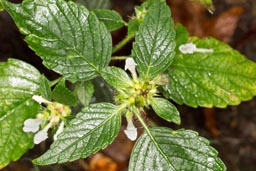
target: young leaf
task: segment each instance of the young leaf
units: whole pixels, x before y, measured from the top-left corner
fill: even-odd
[[[25,152],[33,146],[33,138],[32,134],[25,133],[22,129],[25,120],[29,118],[34,117],[39,111],[39,104],[32,100],[32,95],[38,91],[40,82],[40,74],[35,68],[28,64],[24,62],[14,59],[9,59],[8,62],[1,62],[0,65],[0,138],[0,169],[7,165],[11,160],[15,161],[19,159]]]
[[[192,54],[184,54],[180,53],[176,56],[174,61],[168,71],[169,79],[169,84],[163,87],[164,91],[163,92],[165,96],[172,99],[180,104],[186,104],[195,107],[199,106],[208,107],[219,107],[223,108],[229,105],[238,105],[241,101],[250,100],[256,93],[256,64],[253,62],[247,59],[237,51],[233,49],[229,46],[212,38],[205,39],[201,40],[197,38],[194,38],[190,40],[199,48],[206,48],[213,49],[213,53],[196,52]]]
[[[108,83],[114,87],[118,89],[119,88],[131,87],[133,84],[131,79],[124,70],[116,67],[108,67],[103,70],[102,69],[101,75],[106,81]]]
[[[151,101],[151,105],[153,109],[159,117],[160,117],[170,122],[173,122],[177,124],[180,124],[181,121],[180,120],[179,112],[175,106],[170,102],[167,100],[163,98],[153,98]]]
[[[150,129],[150,135],[144,133],[137,141],[132,152],[129,165],[129,171],[139,170],[140,171],[147,171],[149,167],[151,171],[216,171],[225,171],[226,168],[222,161],[217,157],[217,151],[210,146],[209,145],[209,141],[204,138],[198,136],[198,133],[190,130],[179,130],[175,131],[168,128],[160,127]]]
[[[52,98],[58,102],[68,105],[74,106],[77,105],[77,100],[74,94],[67,88],[65,84],[65,80],[64,79],[60,81],[53,90],[52,93]]]
[[[76,0],[76,2],[82,4],[87,7],[87,8],[91,10],[94,9],[109,9],[111,5],[111,4],[110,0]]]
[[[42,75],[40,79],[40,81],[39,94],[44,98],[48,100],[51,100],[52,98],[51,89],[49,81],[46,77]]]
[[[73,119],[68,127],[64,129],[63,133],[59,135],[57,140],[53,143],[48,151],[40,157],[34,160],[34,163],[41,165],[57,163],[61,163],[75,160],[79,158],[84,158],[104,148],[109,144],[113,142],[119,131],[121,122],[121,116],[117,110],[115,106],[109,103],[100,103],[98,104],[94,104],[87,108],[85,108]]]
[[[87,82],[81,82],[77,83],[75,90],[76,95],[80,101],[83,106],[88,106],[91,101],[92,95],[93,97],[94,89],[94,85],[89,81],[85,81]]]
[[[71,1],[67,2],[63,0],[46,0],[42,1],[24,0],[22,4],[14,4],[3,1],[5,9],[10,13],[22,33],[26,35],[25,39],[29,45],[43,60],[45,66],[65,76],[65,78],[72,81],[83,80],[88,80],[95,77],[98,71],[107,66],[110,60],[112,49],[111,35],[107,30],[104,24],[98,21],[98,19],[94,13],[88,11],[85,7],[78,5]]]
[[[139,25],[142,23],[136,18],[129,20],[128,25],[128,35],[134,35],[139,29]]]
[[[113,31],[118,29],[122,27],[123,25],[124,27],[124,23],[125,23],[119,13],[116,12],[116,11],[104,9],[95,9],[97,10],[93,10],[93,11],[96,15],[100,21],[104,23],[109,31]]]
[[[141,76],[148,78],[152,78],[159,74],[168,68],[172,62],[175,54],[175,31],[172,19],[170,17],[171,13],[169,8],[164,2],[157,0],[153,0],[145,16],[143,23],[139,26],[139,30],[135,37],[135,42],[133,45],[132,55],[134,59],[137,64],[137,68]]]

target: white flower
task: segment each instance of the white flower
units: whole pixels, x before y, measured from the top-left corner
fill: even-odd
[[[58,135],[63,131],[64,127],[64,121],[65,117],[69,116],[71,112],[70,108],[69,107],[64,105],[57,102],[52,102],[47,100],[40,96],[35,95],[31,98],[40,104],[43,103],[47,106],[41,113],[37,114],[36,118],[30,118],[26,120],[25,120],[23,128],[24,133],[25,132],[31,132],[36,133],[34,137],[34,141],[35,145],[40,143],[48,138],[48,130],[53,127],[58,125],[60,121],[62,121],[59,126],[54,136],[54,140],[56,140]],[[40,129],[40,125],[44,125],[47,124],[41,131]]]
[[[41,96],[35,95],[33,95],[32,98],[34,100],[40,104],[43,103],[48,104],[50,104],[53,103],[45,99]]]
[[[179,46],[179,51],[180,49],[181,53],[186,54],[193,54],[195,52],[209,53],[213,52],[213,49],[197,48],[195,44],[191,43],[185,43],[187,44],[183,44]]]
[[[137,65],[133,59],[134,58],[127,58],[125,62],[125,70],[127,70],[128,69],[131,73],[133,78],[136,79],[137,77],[136,68],[135,70],[136,65]]]
[[[125,131],[124,129],[124,132],[129,139],[133,141],[136,140],[137,136],[137,128],[133,125],[132,118],[125,117],[127,118],[127,127]]]
[[[34,138],[34,142],[35,144],[39,144],[40,143],[48,138],[48,130],[52,127],[51,123],[47,123],[49,124],[41,130],[35,134]]]
[[[32,132],[34,133],[38,131],[41,124],[42,124],[43,120],[38,118],[34,119],[30,118],[30,119],[25,120],[23,130],[25,132]]]
[[[39,144],[40,143],[48,138],[48,134],[47,131],[49,131],[44,129],[40,131],[35,134],[34,138],[34,142],[35,144]]]
[[[54,138],[54,141],[57,140],[59,134],[63,132],[64,126],[64,121],[62,121],[59,126],[53,138]]]

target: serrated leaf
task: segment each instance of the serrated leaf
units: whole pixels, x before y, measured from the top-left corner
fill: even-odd
[[[33,138],[32,134],[25,133],[22,129],[24,121],[28,118],[34,117],[39,111],[39,104],[32,100],[32,95],[38,91],[40,79],[40,74],[35,68],[28,64],[19,60],[13,59],[9,59],[8,62],[1,62],[0,65],[0,138],[0,169],[7,165],[11,161],[15,161],[19,159],[25,152],[33,146]]]
[[[101,75],[106,81],[108,83],[112,86],[118,89],[119,88],[131,87],[133,84],[132,80],[131,79],[123,69],[115,67],[108,67],[103,70],[102,69]]]
[[[52,93],[52,98],[56,101],[64,104],[73,106],[77,105],[77,100],[75,95],[66,87],[65,81],[64,79],[60,81],[53,90]]]
[[[123,25],[124,27],[124,23],[125,23],[122,18],[120,14],[115,11],[106,9],[95,9],[97,10],[93,10],[93,11],[96,15],[100,21],[104,23],[109,31],[113,31],[118,29],[122,27]]]
[[[89,81],[85,81],[87,82],[81,82],[77,83],[75,90],[76,95],[80,101],[83,106],[88,106],[90,102],[94,92],[94,85]]]
[[[71,1],[67,2],[63,0],[50,0],[40,1],[26,0],[21,4],[15,4],[4,2],[6,10],[10,13],[21,32],[26,35],[25,39],[31,48],[35,51],[37,55],[41,57],[45,66],[65,76],[65,78],[71,81],[84,80],[88,80],[96,77],[98,71],[107,66],[110,60],[112,49],[111,35],[110,34],[103,23],[99,22],[95,14],[88,11],[85,7],[78,5]]]
[[[237,51],[232,49],[231,47],[226,44],[212,38],[200,40],[200,39],[195,38],[191,40],[198,48],[204,48],[213,49],[214,53],[208,53],[196,52],[193,54],[183,54],[179,53],[168,71],[169,79],[169,84],[164,87],[164,93],[167,98],[170,98],[180,104],[186,104],[195,107],[199,106],[208,107],[219,107],[223,108],[229,105],[238,105],[241,101],[250,100],[256,93],[256,64],[253,62],[247,59]]]
[[[87,7],[87,8],[91,10],[94,9],[109,9],[111,6],[111,1],[109,0],[76,0],[76,2],[82,4]]]
[[[135,37],[135,42],[133,45],[132,55],[134,59],[137,64],[137,70],[139,71],[140,75],[146,78],[153,78],[167,69],[172,62],[175,54],[175,31],[172,19],[170,17],[171,13],[169,8],[164,2],[157,0],[153,0],[145,16],[143,23],[139,26],[139,30]]]
[[[225,171],[226,168],[223,162],[218,158],[218,154],[216,150],[209,146],[209,141],[204,138],[200,137],[196,132],[189,130],[179,130],[175,131],[168,128],[159,127],[150,129],[150,135],[144,133],[137,141],[133,149],[129,165],[129,171],[139,170],[140,171],[147,171],[150,167],[150,171]]]
[[[44,98],[48,100],[51,100],[52,98],[51,89],[49,81],[46,77],[42,75],[40,79],[39,94]]]
[[[79,158],[84,158],[104,148],[108,145],[113,142],[119,131],[121,124],[121,116],[117,110],[115,106],[109,103],[101,103],[97,104],[94,104],[89,107],[84,109],[73,119],[68,127],[64,129],[63,133],[59,135],[57,140],[53,143],[48,151],[40,157],[34,160],[34,163],[41,165],[56,163],[61,163],[75,160]]]
[[[153,109],[156,113],[157,115],[166,120],[170,122],[173,122],[177,124],[180,124],[181,120],[180,119],[179,111],[177,109],[172,103],[167,100],[163,98],[152,98],[151,103],[151,105]]]

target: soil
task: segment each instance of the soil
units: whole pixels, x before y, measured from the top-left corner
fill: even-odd
[[[199,132],[200,135],[209,139],[214,147],[219,151],[219,155],[226,165],[229,171],[256,171],[256,98],[236,106],[230,106],[225,109],[219,109],[215,108],[211,109],[201,108],[196,109],[185,106],[178,106],[181,116],[182,123],[179,127],[165,122],[158,118],[154,118],[150,110],[148,113],[149,118],[156,120],[159,124],[176,129],[181,128],[191,129]],[[176,23],[180,22],[188,28],[191,36],[196,36],[203,37],[212,36],[218,39],[226,42],[250,59],[256,61],[256,0],[214,0],[215,11],[214,14],[210,14],[205,7],[196,3],[186,0],[169,0],[168,3],[172,11],[172,15]],[[30,161],[44,152],[50,144],[50,141],[43,143],[27,152],[21,159],[8,165],[3,171],[36,171],[39,169],[42,171],[126,171],[133,143],[127,139],[121,130],[120,134],[113,144],[98,153],[87,158],[64,164],[36,167]],[[21,59],[35,66],[50,79],[57,78],[57,74],[48,70],[42,65],[42,61],[27,46],[23,40],[24,36],[20,34],[10,17],[6,12],[0,12],[0,61],[4,61],[9,57]],[[118,11],[126,20],[134,14],[133,7],[141,3],[139,0],[122,1],[112,0],[112,8]],[[123,28],[113,33],[113,39],[114,45],[126,35],[126,29]],[[131,49],[131,42],[116,54],[129,54]],[[126,126],[121,126],[123,130]],[[117,65],[123,65],[118,62]],[[124,119],[124,125],[126,124]]]

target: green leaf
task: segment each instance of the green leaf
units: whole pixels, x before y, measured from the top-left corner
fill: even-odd
[[[182,24],[178,23],[176,26],[175,30],[176,32],[176,40],[175,38],[176,44],[176,49],[178,49],[180,45],[187,43],[189,34],[187,30]]]
[[[111,1],[109,0],[76,0],[76,2],[81,4],[85,6],[89,9],[91,10],[94,9],[109,9],[111,6]]]
[[[165,96],[172,99],[180,104],[186,104],[195,107],[199,106],[208,107],[219,107],[223,108],[229,105],[238,105],[241,101],[250,100],[256,93],[256,64],[253,62],[247,59],[237,51],[232,49],[231,47],[226,44],[212,38],[201,40],[197,38],[193,38],[191,41],[199,48],[212,48],[214,52],[210,53],[195,52],[194,54],[183,54],[179,53],[168,71],[169,79],[169,84],[163,87]]]
[[[122,18],[120,14],[115,11],[106,9],[95,9],[97,10],[93,10],[93,11],[96,15],[100,21],[104,23],[109,31],[113,31],[118,29],[122,27],[123,25],[124,27],[124,23],[125,23]]]
[[[59,135],[57,140],[53,143],[48,151],[40,157],[34,160],[35,164],[45,165],[46,164],[61,163],[75,160],[79,158],[84,158],[104,148],[109,144],[113,142],[119,131],[121,124],[121,116],[114,105],[107,103],[101,103],[99,104],[93,104],[88,108],[84,108],[71,122],[69,126],[65,128],[63,132]]]
[[[4,2],[4,5],[6,9],[11,15],[22,33],[26,35],[25,39],[31,48],[35,51],[37,55],[41,57],[45,66],[65,76],[65,78],[71,81],[84,80],[88,80],[94,78],[101,69],[108,65],[112,51],[111,35],[107,30],[104,24],[98,21],[98,19],[94,13],[89,11],[82,6],[76,4],[71,1],[67,2],[63,0],[46,0],[42,1],[24,0],[22,4],[15,4]]]
[[[0,1],[0,12],[4,10],[1,0]]]
[[[88,106],[90,104],[92,96],[93,96],[94,90],[94,85],[89,81],[85,81],[87,82],[81,82],[77,83],[75,90],[76,95],[80,101],[83,106]]]
[[[60,81],[53,90],[52,93],[52,98],[56,101],[67,105],[76,106],[77,104],[77,100],[75,95],[67,88],[65,84],[65,80],[64,79]]]
[[[106,81],[108,83],[117,89],[123,88],[130,87],[134,84],[133,83],[131,79],[124,70],[116,67],[108,67],[103,70],[102,69],[101,75]]]
[[[139,71],[140,75],[146,78],[152,78],[166,70],[172,62],[175,54],[175,31],[172,19],[170,17],[171,13],[169,8],[164,2],[157,0],[153,0],[151,5],[148,10],[148,11],[145,15],[144,22],[140,25],[139,30],[135,37],[135,42],[133,45],[132,55],[137,63],[137,70]]]
[[[44,98],[48,100],[51,100],[52,98],[51,89],[49,81],[46,77],[42,75],[40,79],[40,81],[39,94]]]
[[[1,62],[0,65],[0,138],[0,169],[7,165],[11,161],[15,161],[19,159],[27,150],[33,147],[33,135],[28,133],[22,132],[23,124],[26,119],[33,117],[39,112],[39,104],[32,100],[32,96],[38,91],[40,82],[40,74],[35,68],[28,64],[24,62],[14,59],[9,59],[8,62]]]
[[[151,105],[153,109],[159,117],[160,117],[170,122],[173,122],[177,124],[180,124],[181,120],[180,119],[179,111],[177,109],[172,103],[167,100],[163,98],[153,98],[151,101]]]
[[[141,21],[136,18],[129,20],[128,25],[128,35],[134,35],[139,29],[139,27],[141,23]]]
[[[204,138],[200,137],[196,132],[189,130],[179,130],[175,131],[168,128],[159,127],[157,128],[150,129],[150,135],[144,133],[137,141],[132,152],[129,165],[129,171],[139,170],[140,171],[147,171],[149,167],[151,171],[225,171],[226,168],[222,161],[217,157],[218,154],[216,150],[209,146],[209,141]]]

